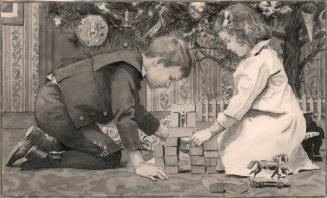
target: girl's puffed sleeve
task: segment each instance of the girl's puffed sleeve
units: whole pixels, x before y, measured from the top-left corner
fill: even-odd
[[[258,57],[252,57],[245,61],[242,66],[238,67],[241,69],[234,74],[234,80],[235,84],[233,97],[230,99],[230,103],[224,111],[218,114],[217,120],[224,128],[228,128],[238,121],[240,121],[250,108],[255,100],[267,85],[268,80],[271,75],[272,61],[269,60],[269,57],[263,57],[259,55]]]

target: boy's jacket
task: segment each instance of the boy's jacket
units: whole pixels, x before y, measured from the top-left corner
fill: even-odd
[[[134,51],[128,50],[120,50],[114,52],[106,53],[94,56],[63,67],[54,71],[55,76],[61,91],[63,99],[67,107],[68,113],[77,128],[79,128],[95,122],[100,122],[105,123],[113,119],[111,107],[112,96],[111,91],[111,77],[118,68],[125,68],[135,81],[138,87],[140,86],[141,76],[141,64],[139,54]],[[128,92],[131,90],[119,90],[123,92]]]

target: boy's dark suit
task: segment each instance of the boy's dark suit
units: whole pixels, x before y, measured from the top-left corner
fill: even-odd
[[[141,64],[142,56],[133,51],[124,50],[97,55],[91,58],[85,59],[58,69],[54,72],[57,83],[53,82],[48,82],[40,91],[36,100],[35,113],[36,122],[41,129],[46,133],[55,138],[60,142],[71,149],[97,156],[105,160],[107,156],[121,149],[111,138],[101,132],[95,123],[107,123],[113,120],[117,126],[119,134],[126,149],[131,150],[135,150],[141,148],[137,130],[139,128],[149,135],[153,134],[158,128],[160,124],[152,115],[146,112],[144,108],[140,103],[138,92],[140,89],[140,83],[142,79]]]

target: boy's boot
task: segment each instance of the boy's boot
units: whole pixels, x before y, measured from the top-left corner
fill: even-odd
[[[10,167],[14,166],[14,163],[19,159],[25,156],[29,150],[30,150],[33,145],[36,145],[41,149],[45,151],[58,151],[62,149],[62,145],[54,138],[50,136],[43,132],[40,128],[33,126],[32,126],[26,132],[24,140],[23,140],[16,145],[14,147],[9,153],[8,156],[6,166]]]
[[[26,161],[20,164],[21,171],[22,170],[28,170],[44,168],[56,168],[60,167],[61,157],[61,153],[59,152],[47,153],[41,150],[35,145],[33,145],[29,150],[25,156],[26,160]]]

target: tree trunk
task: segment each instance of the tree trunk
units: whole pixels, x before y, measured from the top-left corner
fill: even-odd
[[[299,9],[293,9],[295,10],[287,20],[285,28],[285,33],[286,35],[283,46],[283,58],[285,71],[288,77],[289,83],[291,86],[296,96],[300,96],[300,92],[301,78],[300,80],[301,71],[299,67],[300,57],[301,53],[300,48],[301,48],[300,37],[300,31],[303,26],[301,25],[303,24],[301,20],[302,18],[301,13]]]

